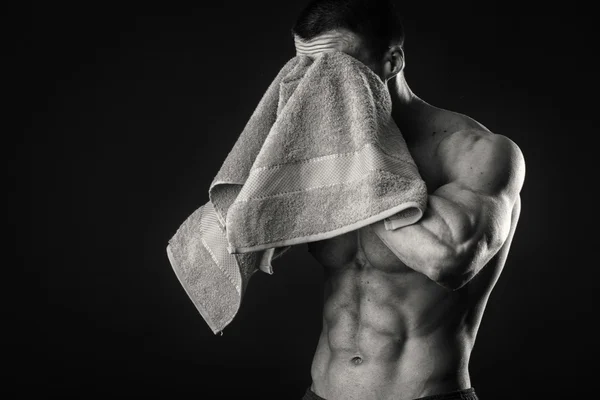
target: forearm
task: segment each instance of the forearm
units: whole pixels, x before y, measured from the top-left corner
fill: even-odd
[[[375,224],[374,229],[377,234],[405,265],[421,273],[443,286],[453,288],[459,284],[455,282],[464,279],[465,269],[465,263],[471,258],[477,239],[477,231],[475,218],[465,212],[464,207],[443,197],[443,187],[440,191],[429,196],[427,209],[422,219],[417,223],[392,231],[387,231],[382,224]]]

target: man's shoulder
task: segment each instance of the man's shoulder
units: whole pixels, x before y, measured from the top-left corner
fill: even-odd
[[[524,175],[525,161],[521,150],[517,144],[506,135],[493,132],[475,119],[460,113],[437,108],[435,120],[435,129],[442,134],[432,137],[433,157],[438,160],[444,179],[452,179],[451,175],[460,174],[469,174],[477,169],[481,175],[499,181],[516,179],[518,187]]]
[[[478,121],[467,115],[457,112],[433,106],[430,106],[431,111],[429,114],[431,123],[432,121],[434,131],[441,133],[445,133],[440,137],[444,138],[458,132],[470,130],[470,131],[491,132],[488,128]]]
[[[440,156],[445,157],[456,158],[468,156],[474,156],[481,159],[482,163],[490,157],[497,158],[523,158],[522,153],[518,145],[508,137],[504,135],[492,132],[486,129],[482,129],[475,127],[470,127],[448,132],[437,144],[436,153]]]
[[[460,175],[470,174],[476,170],[483,173],[480,178],[486,177],[497,181],[510,180],[521,181],[524,174],[525,164],[522,152],[517,144],[506,135],[493,132],[481,123],[470,117],[460,113],[431,106],[428,121],[422,128],[429,134],[423,134],[424,141],[414,149],[423,167],[427,170],[430,181],[436,185],[456,179]]]
[[[463,156],[469,153],[485,151],[498,155],[517,156],[522,154],[517,144],[507,136],[499,133],[494,133],[481,123],[473,118],[469,116],[453,111],[438,108],[436,113],[435,122],[437,132],[442,132],[436,139],[434,145],[438,155],[450,155]]]
[[[518,193],[523,184],[525,172],[525,163],[523,155],[517,144],[506,136],[481,129],[472,128],[456,131],[446,136],[438,145],[436,152],[442,163],[442,167],[448,179],[458,181],[476,181],[490,192],[508,191],[512,193]]]

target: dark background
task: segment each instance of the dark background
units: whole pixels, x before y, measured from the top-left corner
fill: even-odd
[[[165,253],[166,242],[189,214],[207,201],[209,184],[273,77],[295,52],[289,30],[305,1],[267,2],[229,1],[194,7],[174,4],[88,2],[72,3],[23,3],[5,8],[6,46],[5,98],[10,101],[4,130],[12,152],[8,159],[8,227],[15,232],[14,261],[5,263],[5,318],[12,320],[5,326],[9,383],[2,390],[22,396],[31,391],[84,398],[101,397],[226,398],[243,397],[299,399],[310,382],[310,365],[320,329],[322,270],[302,248],[294,248],[275,263],[275,275],[257,274],[252,279],[238,315],[222,336],[214,336],[185,294],[172,271]],[[472,382],[482,399],[570,398],[591,393],[597,374],[596,291],[598,287],[598,262],[595,257],[594,188],[595,136],[592,78],[596,71],[591,13],[570,3],[479,3],[441,4],[422,2],[402,6],[406,31],[407,80],[415,92],[430,103],[472,116],[494,131],[512,138],[521,148],[527,161],[527,177],[522,193],[522,214],[506,267],[490,299],[470,364]]]

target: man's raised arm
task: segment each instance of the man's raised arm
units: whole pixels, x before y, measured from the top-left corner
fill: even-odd
[[[445,183],[429,196],[427,209],[423,217],[418,223],[392,231],[385,230],[383,220],[373,225],[375,232],[398,257],[407,266],[425,275],[440,285],[453,290],[460,288],[476,275],[480,270],[499,250],[507,238],[510,230],[512,210],[519,198],[525,175],[525,163],[520,149],[509,138],[487,132],[470,130],[457,132],[444,139],[438,146],[435,157],[440,159]]]

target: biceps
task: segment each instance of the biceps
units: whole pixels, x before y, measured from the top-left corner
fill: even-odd
[[[471,190],[457,182],[441,186],[433,195],[445,200],[431,203],[440,219],[448,225],[453,245],[457,250],[461,254],[468,260],[484,257],[486,259],[498,250],[507,238],[510,230],[511,200],[505,195],[493,196]],[[453,206],[442,206],[445,202]]]

